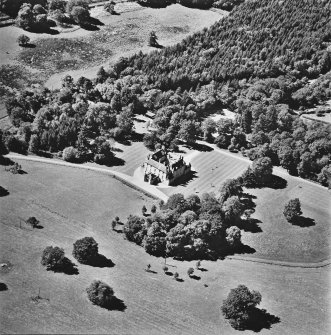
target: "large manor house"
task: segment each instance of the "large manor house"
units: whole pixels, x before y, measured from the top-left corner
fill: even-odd
[[[148,155],[146,160],[144,163],[144,180],[154,185],[160,183],[167,185],[173,185],[177,183],[181,180],[186,178],[191,172],[191,164],[186,164],[182,156],[167,152],[164,148],[152,154]]]

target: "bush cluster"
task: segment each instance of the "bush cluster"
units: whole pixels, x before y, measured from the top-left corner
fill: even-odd
[[[186,198],[180,193],[170,196],[167,202],[162,204],[160,210],[153,213],[148,217],[140,217],[136,215],[130,215],[124,225],[123,232],[128,240],[144,247],[147,252],[153,255],[160,256],[171,256],[184,259],[189,259],[216,258],[220,255],[240,247],[241,243],[241,236],[240,229],[234,225],[239,222],[244,211],[244,206],[241,200],[242,188],[239,180],[229,180],[220,188],[218,196],[211,193],[204,193],[201,198],[196,195],[191,195]]]

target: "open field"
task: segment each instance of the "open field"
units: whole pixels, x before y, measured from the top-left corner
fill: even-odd
[[[144,8],[135,3],[122,3],[116,5],[115,10],[121,15],[110,15],[103,11],[102,7],[95,8],[91,12],[92,16],[101,22],[96,31],[88,31],[75,26],[67,31],[60,29],[58,35],[38,34],[23,31],[30,39],[35,48],[22,48],[18,46],[16,40],[19,35],[23,33],[22,29],[12,26],[0,28],[0,38],[2,42],[0,53],[0,65],[26,65],[38,71],[40,81],[44,82],[49,78],[45,85],[50,88],[58,88],[62,77],[67,73],[78,79],[81,75],[92,79],[101,65],[107,67],[121,56],[129,56],[139,51],[148,52],[155,50],[147,45],[148,35],[153,29],[158,36],[160,44],[167,46],[177,43],[187,36],[212,24],[222,17],[224,13],[188,8],[177,4],[160,9]],[[19,68],[15,67],[18,76]],[[79,58],[76,57],[79,48]]]
[[[246,191],[257,198],[252,200],[256,203],[256,211],[252,216],[255,222],[243,233],[243,242],[256,249],[256,253],[249,256],[253,257],[257,257],[265,259],[275,259],[284,261],[301,262],[318,262],[330,258],[330,251],[331,231],[330,227],[331,217],[331,200],[330,191],[318,185],[299,180],[298,178],[286,177],[282,175],[288,185],[284,188],[278,189],[267,188],[257,189],[249,189]],[[301,203],[303,213],[301,222],[301,226],[288,223],[283,214],[284,205],[290,200],[295,198],[299,198]]]
[[[162,273],[161,266],[162,260],[148,255],[142,248],[123,240],[122,236],[110,230],[109,224],[114,215],[119,215],[122,220],[130,213],[140,213],[141,206],[145,203],[149,209],[152,201],[114,180],[101,174],[63,167],[24,161],[21,166],[28,174],[18,175],[7,174],[1,166],[0,185],[9,190],[9,195],[0,198],[1,244],[1,261],[10,261],[14,266],[8,274],[1,273],[1,281],[7,283],[9,289],[0,293],[0,328],[3,333],[86,333],[139,334],[237,334],[220,314],[219,307],[230,289],[241,283],[262,293],[262,308],[280,318],[280,323],[273,324],[271,330],[263,329],[259,334],[328,334],[330,329],[328,316],[330,296],[328,290],[330,275],[330,267],[315,269],[297,269],[231,260],[201,263],[206,272],[195,271],[201,280],[188,279],[186,272],[191,263],[168,260],[171,271],[178,271],[184,282],[177,282]],[[79,274],[75,275],[47,272],[40,264],[40,255],[46,245],[57,245],[64,248],[67,256],[71,259],[72,244],[76,239],[89,235],[93,236],[99,244],[100,253],[111,259],[116,265],[111,268],[101,268],[78,264]],[[94,306],[87,300],[85,289],[93,279],[101,279],[114,288],[116,296],[125,303],[125,311],[108,311]],[[18,228],[18,218],[34,215],[41,221],[43,229],[30,230]],[[42,297],[50,299],[33,302],[30,297],[37,295],[39,288]],[[147,273],[143,270],[149,262],[156,273]],[[244,333],[253,334],[252,330]]]
[[[228,179],[239,177],[242,173],[250,164],[248,161],[240,160],[234,156],[228,156],[214,150],[212,151],[200,152],[193,156],[193,157],[190,161],[193,169],[196,173],[191,181],[185,184],[174,187],[160,188],[165,194],[170,195],[176,193],[182,193],[186,196],[196,192],[199,196],[206,192],[217,192],[224,181]]]

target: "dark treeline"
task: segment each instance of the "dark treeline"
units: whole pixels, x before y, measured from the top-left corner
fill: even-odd
[[[75,84],[69,76],[64,80],[60,91],[28,91],[12,97],[7,103],[7,109],[13,123],[19,130],[9,138],[10,150],[21,142],[31,149],[56,152],[70,146],[76,147],[78,157],[90,157],[104,151],[99,144],[107,142],[111,139],[129,139],[132,135],[132,117],[152,110],[156,115],[152,125],[153,130],[144,137],[144,144],[152,150],[161,145],[176,150],[180,140],[192,145],[200,136],[224,149],[239,150],[250,158],[269,157],[274,165],[281,165],[291,173],[326,184],[331,169],[330,162],[331,142],[330,127],[319,123],[304,124],[296,113],[323,103],[331,97],[330,79],[331,59],[330,47],[331,37],[331,7],[329,1],[306,0],[278,1],[261,0],[245,2],[234,9],[230,14],[209,28],[190,36],[177,45],[145,54],[141,52],[129,58],[122,58],[107,71],[101,68],[94,81],[81,77]],[[216,124],[207,116],[227,107],[236,113],[236,120],[224,119]],[[213,133],[219,133],[215,140]]]

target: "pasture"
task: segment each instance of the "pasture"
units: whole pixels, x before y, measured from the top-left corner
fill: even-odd
[[[185,271],[195,263],[167,260],[171,272],[177,271],[184,282],[177,282],[160,270],[164,260],[147,255],[142,248],[124,240],[122,234],[111,231],[110,220],[117,214],[123,220],[130,213],[139,213],[143,203],[149,209],[152,202],[139,193],[103,174],[71,168],[33,162],[19,161],[26,174],[16,175],[8,174],[1,166],[0,185],[7,189],[10,194],[0,198],[1,246],[1,262],[10,261],[14,267],[7,273],[1,273],[1,281],[8,285],[8,290],[0,292],[0,328],[3,333],[89,333],[134,334],[237,334],[220,314],[220,306],[230,289],[241,283],[262,293],[262,308],[266,308],[267,312],[280,318],[280,322],[272,325],[271,330],[261,329],[260,334],[329,334],[328,305],[331,296],[326,295],[330,271],[329,267],[316,269],[296,269],[232,260],[212,262],[203,261],[202,266],[206,271],[194,271],[200,280],[189,279]],[[64,248],[66,255],[73,260],[71,255],[73,241],[84,236],[93,236],[99,244],[99,252],[114,262],[115,266],[102,268],[78,264],[79,275],[48,272],[40,264],[41,251],[48,245],[56,245]],[[122,311],[109,311],[92,305],[87,299],[85,289],[93,279],[103,280],[113,287],[116,296],[123,301]],[[44,228],[32,230],[18,228],[18,217],[25,218],[32,215],[36,216]],[[143,270],[149,262],[156,273],[148,273]],[[42,300],[34,301],[30,298],[40,293]],[[253,334],[252,330],[244,333]]]
[[[250,256],[266,259],[274,259],[293,262],[318,262],[330,258],[330,251],[331,231],[330,227],[331,217],[331,200],[330,191],[325,188],[303,180],[282,174],[278,175],[285,180],[286,187],[277,189],[270,188],[254,189],[248,189],[247,192],[255,197],[253,200],[256,204],[255,212],[252,216],[252,224],[248,225],[243,235],[243,241],[257,250]],[[295,198],[299,198],[301,203],[302,211],[302,218],[297,225],[287,222],[283,214],[284,206],[289,200]]]

